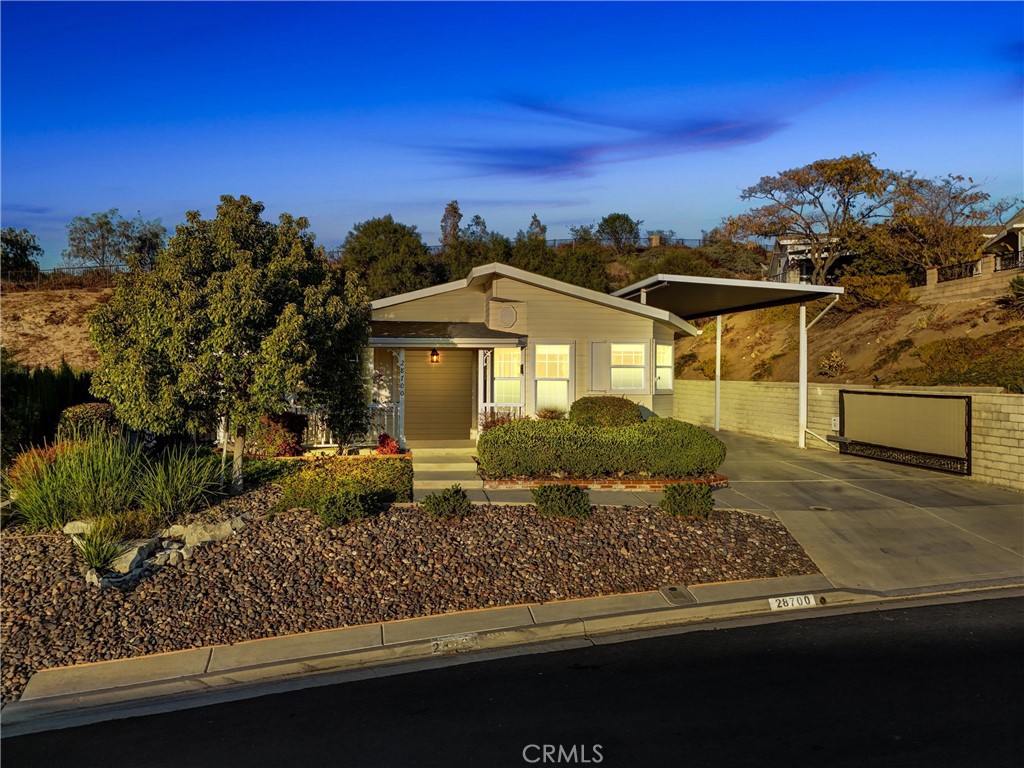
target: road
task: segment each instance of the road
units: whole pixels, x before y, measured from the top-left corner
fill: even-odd
[[[888,610],[673,635],[567,651],[535,654],[303,690],[193,709],[5,739],[0,747],[5,768],[39,766],[443,766],[601,765],[606,766],[1013,766],[1024,764],[1024,597]]]

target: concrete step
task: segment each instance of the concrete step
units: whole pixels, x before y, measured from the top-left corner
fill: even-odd
[[[414,461],[418,458],[430,457],[428,458],[453,456],[468,457],[476,455],[476,447],[442,447],[418,448],[410,449]]]
[[[413,462],[414,473],[419,474],[426,472],[453,472],[474,475],[477,473],[477,464],[473,461],[466,461],[462,459],[458,461],[448,462],[439,462],[432,459],[430,462]]]
[[[418,483],[422,480],[432,480],[454,482],[458,482],[462,480],[479,480],[479,476],[474,468],[472,471],[416,471],[414,468],[414,483]]]
[[[431,463],[455,465],[464,464],[475,463],[472,458],[472,454],[458,453],[460,454],[425,455],[418,452],[414,452],[411,457],[415,464]]]
[[[414,491],[425,489],[432,490],[447,488],[458,483],[463,490],[482,490],[483,486],[483,481],[478,478],[474,479],[463,478],[451,480],[427,479],[426,480],[414,479]]]

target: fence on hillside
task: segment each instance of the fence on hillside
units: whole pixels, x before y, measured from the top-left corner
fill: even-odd
[[[103,288],[112,286],[114,276],[127,271],[127,264],[114,264],[107,267],[101,268],[90,266],[58,267],[50,269],[5,271],[0,278],[0,286],[4,292],[36,290],[58,290],[70,288]]]

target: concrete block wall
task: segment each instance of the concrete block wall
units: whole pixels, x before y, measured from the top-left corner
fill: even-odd
[[[995,272],[995,261],[993,256],[989,255],[979,259],[979,274],[941,283],[937,282],[937,270],[933,268],[927,271],[928,285],[911,288],[911,293],[925,303],[946,303],[977,298],[989,298],[1002,296],[1008,293],[1008,284],[1013,277],[1024,272],[1022,269],[1007,270]]]
[[[1002,393],[997,388],[917,388],[903,387],[894,391],[921,391],[933,394],[964,394],[972,396],[972,472],[971,479],[1024,492],[1024,395]],[[798,443],[798,387],[797,383],[722,381],[721,429],[774,439],[793,444]],[[677,380],[675,384],[673,415],[677,419],[708,427],[714,427],[714,382]],[[808,429],[822,437],[832,434],[831,417],[839,415],[839,390],[873,390],[871,386],[808,383]],[[835,447],[808,436],[806,444],[809,449],[837,451]]]

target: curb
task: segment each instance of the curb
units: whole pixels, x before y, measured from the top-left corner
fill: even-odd
[[[1024,587],[1020,579],[933,586],[885,593],[833,587],[823,575],[814,575],[664,588],[659,591],[484,609],[169,652],[154,655],[40,670],[32,676],[20,700],[4,705],[0,717],[6,737],[143,714],[139,708],[173,709],[214,703],[211,699],[245,697],[244,689],[259,685],[296,683],[305,678],[346,672],[361,678],[383,674],[375,669],[394,666],[396,673],[440,664],[484,660],[528,646],[550,646],[522,652],[576,648],[617,641],[614,636],[643,634],[733,620],[771,620],[828,615],[875,604],[902,603],[915,598],[969,597],[983,592],[1000,593]],[[811,594],[814,605],[775,609],[772,599]]]

